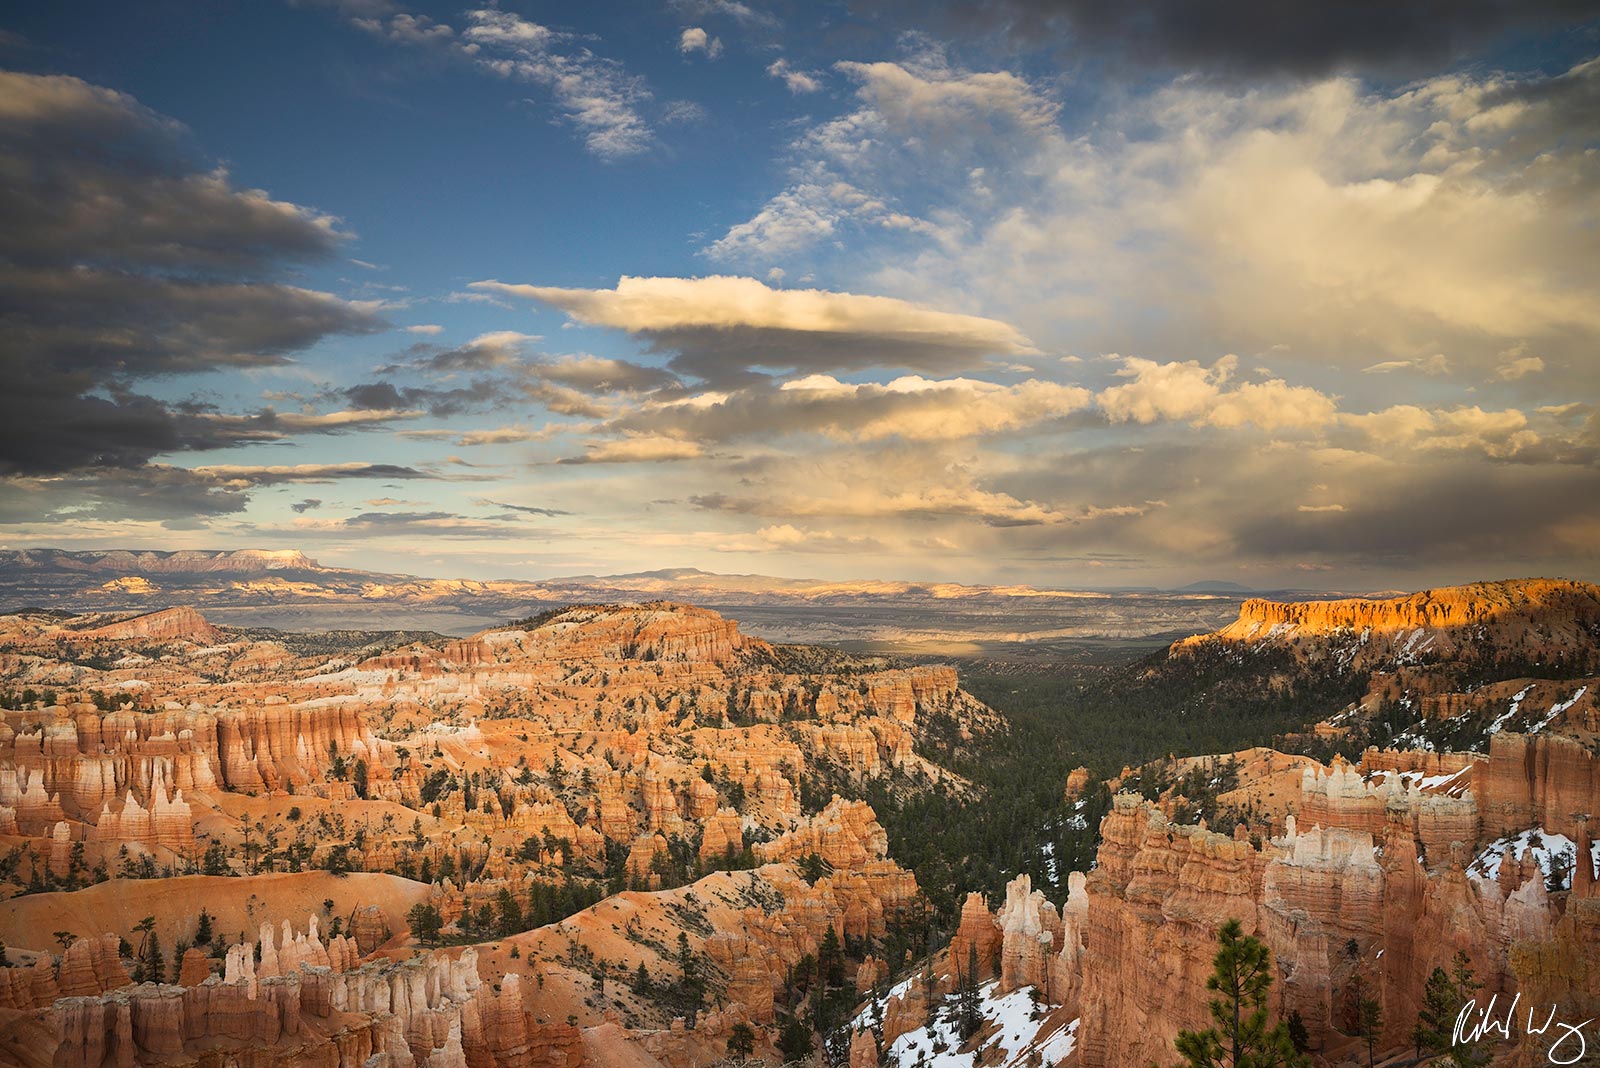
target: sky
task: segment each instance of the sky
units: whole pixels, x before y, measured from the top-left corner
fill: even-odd
[[[296,548],[328,564],[440,576],[537,578],[692,566],[719,572],[1098,587],[1221,579],[1261,588],[1401,588],[1526,574],[1600,579],[1600,12],[1592,2],[1377,3],[1000,0],[944,5],[881,0],[429,4],[382,0],[7,5],[0,27],[0,545],[75,548]]]

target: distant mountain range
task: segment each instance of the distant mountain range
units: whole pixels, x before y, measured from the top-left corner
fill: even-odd
[[[876,580],[842,581],[717,574],[693,568],[671,568],[611,576],[583,575],[535,581],[438,579],[324,566],[297,550],[72,550],[39,548],[0,551],[0,606],[73,611],[142,611],[182,604],[202,605],[208,617],[231,624],[289,629],[432,629],[454,634],[566,604],[669,600],[734,610],[751,631],[776,641],[888,646],[901,651],[946,653],[1082,639],[1133,639],[1209,630],[1233,618],[1249,589],[1232,583],[1205,580],[1172,592],[1139,587],[1116,590],[1043,589],[1024,585],[972,585]]]

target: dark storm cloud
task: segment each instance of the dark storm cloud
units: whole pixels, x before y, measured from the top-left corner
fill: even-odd
[[[1549,29],[1600,17],[1592,0],[1422,0],[1410,4],[1381,0],[1313,0],[1300,4],[1275,0],[1226,0],[1200,4],[1187,0],[979,0],[975,3],[949,5],[940,18],[946,31],[997,34],[1021,48],[1054,48],[1076,59],[1234,75],[1274,75],[1317,76],[1339,71],[1358,71],[1404,77],[1435,70],[1501,34]],[[904,0],[860,0],[858,8],[896,17],[929,10]]]
[[[0,523],[69,523],[82,520],[131,521],[162,521],[166,526],[191,527],[197,519],[241,513],[249,505],[249,491],[264,486],[329,483],[349,479],[379,479],[387,481],[441,478],[436,474],[394,464],[343,463],[272,466],[221,465],[191,469],[152,463],[124,469],[88,468],[42,478],[17,477],[0,481]],[[290,506],[299,514],[322,506],[314,497]]]
[[[399,411],[413,409],[422,409],[435,416],[450,416],[468,411],[502,407],[508,399],[506,392],[500,384],[487,380],[478,380],[467,386],[443,389],[423,386],[400,386],[386,380],[361,384],[346,389],[341,393],[351,404],[364,409]]]
[[[1427,556],[1441,561],[1497,559],[1516,561],[1592,553],[1592,532],[1600,529],[1600,470],[1568,467],[1534,468],[1457,463],[1399,475],[1333,512],[1269,510],[1242,520],[1234,535],[1241,553],[1260,557],[1309,556],[1407,564]]]
[[[126,470],[90,469],[51,477],[47,483],[30,479],[0,480],[0,523],[70,523],[81,520],[140,521],[168,521],[178,517],[218,516],[242,512],[248,503],[248,495],[239,488],[221,485],[217,480],[185,469],[158,465],[150,465]]]
[[[624,360],[584,355],[552,356],[528,351],[539,338],[511,331],[487,333],[459,346],[412,345],[399,360],[377,369],[387,375],[420,374],[436,382],[450,383],[458,373],[478,375],[465,387],[436,384],[404,385],[383,379],[343,390],[342,398],[363,408],[423,409],[436,416],[503,409],[532,401],[557,414],[595,419],[612,414],[600,398],[621,395],[662,394],[682,390],[681,381],[670,371]]]
[[[332,464],[266,465],[215,465],[189,469],[187,473],[199,479],[209,480],[213,484],[232,488],[289,484],[325,483],[342,479],[378,479],[391,480],[430,479],[438,476],[411,467],[385,463],[355,463]],[[170,467],[166,470],[184,470]]]
[[[96,467],[132,469],[165,452],[208,449],[260,438],[265,432],[155,399],[141,381],[169,374],[277,365],[328,335],[368,332],[381,327],[372,310],[288,283],[291,268],[330,256],[343,240],[334,220],[255,191],[237,189],[224,171],[206,168],[187,150],[183,128],[124,95],[71,78],[0,72],[0,368],[8,387],[0,396],[0,475],[52,474]]]
[[[682,385],[676,375],[664,369],[642,365],[625,360],[585,356],[574,356],[544,362],[538,365],[537,373],[545,380],[593,394],[624,393],[644,393],[678,388]]]

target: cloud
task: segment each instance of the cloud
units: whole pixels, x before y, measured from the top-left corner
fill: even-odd
[[[652,97],[642,79],[629,74],[619,62],[594,55],[587,47],[573,47],[568,37],[512,13],[493,9],[480,9],[467,12],[468,25],[460,35],[465,42],[479,49],[474,58],[483,67],[501,76],[534,83],[548,90],[566,120],[579,130],[589,151],[602,159],[614,161],[639,155],[651,147],[655,138],[639,108]]]
[[[1027,80],[1008,71],[976,72],[952,66],[940,49],[926,42],[909,62],[838,62],[835,68],[858,83],[857,97],[867,106],[865,110],[894,132],[943,128],[944,140],[959,129],[973,136],[988,137],[997,133],[996,126],[1022,131],[1039,131],[1052,126],[1060,107],[1042,94]]]
[[[1314,429],[1334,423],[1337,413],[1336,399],[1308,387],[1291,386],[1279,378],[1260,383],[1228,384],[1238,359],[1227,355],[1208,368],[1195,361],[1162,363],[1137,357],[1121,357],[1123,368],[1117,374],[1132,379],[1127,384],[1109,387],[1098,394],[1098,405],[1112,421],[1149,424],[1162,420],[1181,420],[1196,425],[1230,429],[1250,425],[1269,430]]]
[[[1501,34],[1540,32],[1593,18],[1583,5],[1559,0],[1541,0],[1512,4],[1483,0],[1444,4],[1349,5],[1336,3],[1303,3],[1291,11],[1266,0],[1232,0],[1199,8],[1180,0],[1141,0],[1113,5],[1090,0],[985,0],[933,10],[901,0],[880,0],[867,5],[895,12],[913,11],[939,19],[952,34],[993,33],[1022,50],[1054,49],[1069,63],[1108,62],[1140,69],[1157,68],[1231,76],[1293,75],[1318,76],[1341,71],[1365,71],[1399,77],[1413,76],[1433,71]]]
[[[156,520],[176,529],[195,526],[195,519],[241,513],[249,503],[249,491],[264,486],[329,483],[349,479],[424,479],[436,476],[408,467],[385,463],[351,462],[332,464],[270,465],[216,465],[188,468],[153,463],[129,468],[85,469],[41,478],[21,477],[0,480],[0,520],[9,523],[72,523],[86,518],[126,522]]]
[[[808,451],[805,456],[762,456],[739,462],[719,473],[729,490],[691,494],[690,503],[701,510],[785,521],[821,518],[865,524],[868,529],[883,530],[889,521],[972,521],[994,529],[1071,523],[1074,517],[1062,508],[996,487],[983,462],[944,445],[889,443],[870,448],[851,447]]]
[[[1411,405],[1396,405],[1376,412],[1340,415],[1340,424],[1360,430],[1376,446],[1382,448],[1402,447],[1434,451],[1475,451],[1494,458],[1507,458],[1539,444],[1540,436],[1530,428],[1526,414],[1514,409],[1488,411],[1476,406],[1462,406],[1451,409],[1431,410]]]
[[[472,283],[475,289],[536,300],[559,308],[578,322],[624,330],[649,341],[653,349],[675,352],[669,367],[713,382],[748,378],[754,367],[767,367],[822,372],[854,367],[888,366],[927,370],[944,370],[971,365],[987,354],[1031,354],[1037,351],[1018,330],[997,320],[938,310],[891,298],[814,290],[776,290],[753,278],[718,276],[699,278],[624,278],[611,290],[577,289],[484,282]]]
[[[1555,77],[1474,70],[1387,89],[1344,78],[1250,86],[1182,79],[1110,95],[1101,106],[1059,111],[1052,86],[1002,71],[970,71],[954,66],[935,49],[916,47],[897,63],[847,65],[841,72],[858,82],[856,108],[809,124],[792,140],[789,177],[759,210],[706,246],[708,256],[764,268],[774,260],[846,267],[877,291],[943,306],[977,304],[1056,350],[1158,353],[1276,351],[1274,362],[1355,370],[1441,371],[1486,378],[1518,341],[1594,383],[1596,365],[1583,357],[1600,337],[1600,275],[1589,239],[1600,219],[1592,98],[1600,98],[1600,61],[1584,62]]]
[[[529,359],[528,346],[540,340],[538,336],[512,331],[495,331],[480,334],[459,347],[428,352],[414,361],[414,365],[437,371],[483,371],[521,365]]]
[[[411,467],[386,463],[357,462],[339,463],[313,463],[293,465],[209,465],[187,469],[190,475],[232,488],[285,484],[324,483],[340,479],[373,478],[393,480],[431,478],[428,474]]]
[[[720,57],[723,47],[720,39],[710,35],[702,27],[691,27],[683,30],[680,36],[678,48],[681,53],[687,56],[697,52],[704,54],[710,61]]]
[[[800,95],[817,92],[822,87],[819,72],[795,68],[785,59],[781,57],[771,62],[766,68],[766,72],[769,76],[782,80],[791,94]]]
[[[497,407],[504,403],[505,397],[494,381],[479,378],[465,387],[437,388],[426,386],[403,386],[384,380],[357,384],[342,391],[343,397],[370,415],[376,415],[382,422],[398,418],[413,418],[425,412],[438,417],[451,416],[470,411]]]
[[[907,58],[899,62],[837,62],[834,69],[857,84],[857,109],[809,128],[793,141],[790,183],[747,221],[735,224],[703,250],[715,259],[733,261],[756,260],[806,251],[855,227],[891,235],[914,235],[946,242],[966,225],[960,217],[906,204],[907,199],[927,197],[927,191],[977,184],[987,162],[1006,174],[1013,170],[1019,154],[1012,138],[1031,144],[1051,129],[1060,106],[1028,80],[1009,72],[971,71],[951,63],[942,48],[924,36],[910,33],[902,39]],[[767,68],[770,75],[791,79],[796,72],[781,58]],[[817,89],[816,79],[807,71],[804,83],[789,82],[791,90]],[[890,186],[914,187],[890,192]]]
[[[1494,370],[1494,377],[1501,381],[1514,381],[1545,370],[1545,364],[1542,358],[1535,356],[1517,356],[1498,365]]]
[[[669,7],[681,15],[696,19],[719,18],[729,19],[742,26],[769,29],[776,28],[780,23],[775,16],[754,6],[735,0],[669,0]]]
[[[306,498],[291,505],[291,510],[299,515],[309,511],[321,508],[324,502],[320,499],[314,498]]]
[[[597,357],[590,355],[569,355],[541,362],[537,368],[538,375],[548,381],[597,394],[616,393],[643,393],[676,387],[680,384],[678,378],[668,371],[619,359]]]
[[[629,73],[619,61],[596,55],[578,35],[561,32],[493,7],[465,10],[466,26],[460,31],[425,15],[412,14],[385,0],[369,2],[333,0],[321,4],[336,10],[352,25],[389,43],[425,49],[437,55],[463,61],[498,77],[537,85],[547,91],[564,121],[577,129],[590,153],[610,162],[641,154],[652,146],[655,140],[641,108],[653,98],[643,79]]]
[[[443,332],[443,326],[436,324],[417,324],[405,327],[405,330],[409,333],[430,336],[435,336]]]
[[[886,551],[887,546],[877,538],[864,535],[838,534],[830,530],[813,530],[799,528],[791,524],[777,524],[757,529],[756,536],[763,548],[791,552],[818,553],[853,553]]]
[[[541,429],[535,430],[520,426],[509,426],[467,431],[457,431],[444,428],[402,432],[400,436],[419,440],[442,439],[451,439],[457,447],[475,447],[548,440],[558,434],[587,429],[584,425],[551,423]]]
[[[1429,356],[1403,360],[1384,361],[1370,365],[1362,369],[1363,374],[1385,374],[1400,371],[1409,371],[1431,376],[1439,376],[1448,374],[1452,368],[1448,359],[1443,353],[1436,353]]]
[[[372,332],[383,327],[374,310],[284,282],[294,267],[334,257],[346,238],[333,217],[234,186],[225,170],[203,166],[191,153],[182,127],[119,93],[72,78],[0,72],[0,151],[10,163],[0,170],[0,370],[9,385],[0,394],[0,475],[49,474],[91,467],[136,467],[163,453],[218,448],[253,435],[203,416],[203,407],[157,400],[140,389],[141,382],[171,374],[279,365],[329,335]]]
[[[543,507],[531,506],[500,502],[482,498],[475,498],[473,503],[486,507],[495,507],[525,514],[548,518],[573,515],[570,511]]]
[[[591,443],[583,455],[564,458],[557,462],[563,464],[659,463],[695,459],[704,455],[702,448],[694,442],[653,435],[637,435],[614,440]]]
[[[367,512],[336,519],[297,518],[291,526],[270,532],[287,538],[306,537],[335,537],[349,535],[385,537],[501,538],[517,533],[516,519],[503,517],[478,518],[441,510],[393,512]]]
[[[532,350],[539,337],[511,331],[481,334],[464,345],[446,349],[422,344],[410,346],[403,359],[378,369],[388,375],[420,374],[430,381],[408,385],[385,378],[346,388],[339,395],[355,405],[373,409],[422,409],[438,418],[478,411],[493,411],[533,402],[556,414],[589,419],[609,418],[620,403],[643,394],[679,390],[680,380],[669,371],[624,360],[581,354],[553,356]],[[410,437],[450,437],[448,430],[407,432]],[[465,435],[460,439],[472,444],[495,443],[494,439],[470,439]],[[457,385],[463,375],[472,375],[465,385]]]
[[[718,394],[703,394],[646,405],[617,419],[605,429],[663,434],[707,443],[741,439],[771,440],[787,433],[819,434],[832,440],[865,442],[889,439],[943,441],[1008,433],[1066,417],[1091,405],[1093,395],[1084,388],[1034,380],[1007,386],[976,379],[931,379],[907,375],[884,383],[851,384],[818,373],[785,383],[777,389],[761,386]]]

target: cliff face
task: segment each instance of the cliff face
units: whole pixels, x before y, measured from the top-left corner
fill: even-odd
[[[1083,920],[1062,926],[1082,932],[1076,962],[1043,970],[1037,946],[1058,947],[1053,909],[1015,882],[995,923],[1005,929],[1001,983],[1048,981],[1079,996],[1083,1025],[1080,1050],[1084,1068],[1105,1068],[1169,1059],[1178,1029],[1205,1027],[1216,930],[1230,918],[1267,943],[1276,965],[1273,1005],[1300,1012],[1316,1045],[1349,1032],[1350,991],[1357,980],[1382,998],[1386,1023],[1379,1049],[1405,1045],[1429,971],[1464,951],[1485,988],[1479,1002],[1496,992],[1509,997],[1546,966],[1534,988],[1552,987],[1548,999],[1583,1007],[1600,998],[1595,976],[1572,960],[1592,936],[1586,925],[1595,891],[1594,872],[1581,859],[1567,889],[1552,895],[1532,854],[1494,856],[1494,846],[1467,870],[1480,844],[1510,828],[1525,830],[1565,810],[1578,858],[1592,857],[1587,821],[1572,814],[1591,811],[1600,797],[1583,749],[1563,740],[1505,737],[1488,759],[1469,763],[1432,754],[1375,754],[1371,779],[1347,765],[1304,769],[1298,802],[1278,833],[1253,842],[1241,826],[1232,837],[1170,822],[1158,808],[1134,795],[1119,795],[1104,822],[1097,866],[1087,877]],[[1488,800],[1481,814],[1473,792]]]
[[[1244,602],[1237,620],[1215,633],[1179,640],[1171,649],[1176,654],[1215,642],[1289,650],[1300,660],[1327,660],[1347,669],[1392,669],[1398,666],[1453,659],[1490,663],[1501,661],[1594,664],[1600,656],[1600,586],[1568,580],[1526,579],[1479,583],[1431,590],[1396,599],[1282,602],[1254,599]]]
[[[1489,758],[1478,788],[1484,829],[1492,838],[1537,826],[1574,838],[1578,832],[1577,815],[1600,813],[1600,761],[1591,748],[1574,739],[1558,735],[1524,735],[1502,732],[1491,738]]]
[[[1297,635],[1323,635],[1343,631],[1449,630],[1478,627],[1486,637],[1490,628],[1516,627],[1519,631],[1553,626],[1552,640],[1593,639],[1593,625],[1600,622],[1600,588],[1588,583],[1562,580],[1527,579],[1480,583],[1429,590],[1396,599],[1320,601],[1285,603],[1252,598],[1242,605],[1238,621],[1217,633],[1238,640],[1250,640],[1273,628],[1285,628]]]

